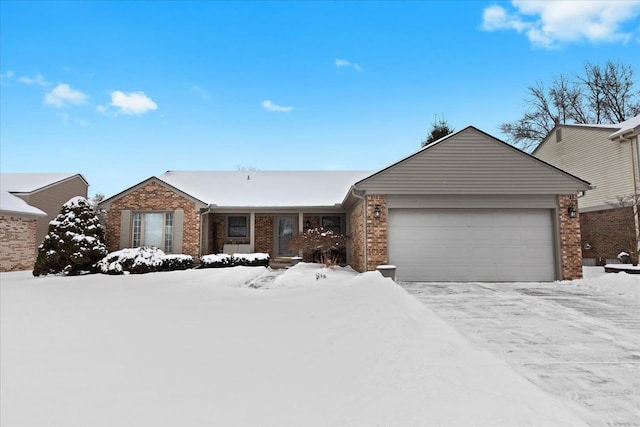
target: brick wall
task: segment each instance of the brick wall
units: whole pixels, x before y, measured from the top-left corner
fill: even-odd
[[[274,235],[274,221],[272,215],[255,215],[255,241],[254,250],[255,252],[268,253],[273,258],[273,249],[274,243],[273,239]]]
[[[347,219],[349,226],[349,230],[350,238],[348,244],[348,261],[352,268],[360,272],[365,271],[365,234],[364,211],[364,201],[358,201],[354,207],[347,213]]]
[[[182,253],[193,256],[196,262],[199,258],[199,248],[200,216],[196,209],[195,202],[152,180],[147,184],[111,202],[106,218],[105,240],[109,251],[119,250],[121,212],[122,210],[141,211],[161,211],[184,210]]]
[[[572,205],[577,209],[578,204],[576,195],[558,195],[560,244],[561,258],[562,280],[570,280],[582,278],[582,255],[581,246],[580,217],[579,213],[575,218],[570,218],[568,211],[568,207]]]
[[[366,195],[367,207],[367,242],[367,270],[375,270],[378,265],[388,264],[387,235],[387,220],[386,195]],[[374,218],[374,211],[376,206],[379,207],[381,214],[380,218]]]
[[[580,214],[583,254],[583,258],[592,258],[599,260],[614,259],[622,251],[629,251],[632,246],[636,244],[635,239],[635,224],[632,207],[611,209],[582,213]],[[588,244],[590,249],[584,248]]]
[[[37,220],[34,218],[24,218],[19,216],[7,215],[0,215],[0,271],[4,272],[8,271],[31,270],[34,266],[36,255],[36,236]]]

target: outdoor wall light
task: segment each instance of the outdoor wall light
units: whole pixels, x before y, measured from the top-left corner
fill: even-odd
[[[311,228],[311,224],[310,220],[307,219],[304,223],[304,225],[305,229],[309,229]]]
[[[378,219],[379,218],[381,217],[381,212],[380,207],[379,205],[375,205],[373,213],[374,217]]]
[[[576,218],[577,216],[577,212],[572,203],[567,209],[568,213],[570,218]]]

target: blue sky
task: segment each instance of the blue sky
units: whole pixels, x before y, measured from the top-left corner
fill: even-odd
[[[99,192],[109,196],[165,170],[234,170],[241,166],[263,170],[300,169],[379,169],[415,151],[428,133],[435,116],[444,116],[457,131],[471,124],[503,140],[498,124],[516,119],[524,110],[527,85],[549,81],[560,73],[580,73],[585,62],[622,61],[640,74],[640,1],[593,1],[581,2],[482,2],[290,2],[52,2],[0,1],[0,169],[4,172],[80,172],[90,181],[90,196]]]

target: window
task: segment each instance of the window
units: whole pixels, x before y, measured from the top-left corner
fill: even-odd
[[[151,212],[147,213],[141,212],[135,212],[133,215],[133,247],[147,246],[156,247],[162,249],[167,253],[171,253],[173,244],[173,214],[169,212]]]
[[[244,238],[248,237],[247,216],[228,216],[227,221],[228,226],[227,231],[227,237],[234,238]]]
[[[323,216],[321,220],[321,225],[323,229],[331,230],[335,234],[342,234],[342,226],[341,228],[342,222],[340,216]]]

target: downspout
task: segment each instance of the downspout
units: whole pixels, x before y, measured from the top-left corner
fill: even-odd
[[[633,191],[634,193],[632,201],[633,201],[633,209],[636,237],[636,253],[640,253],[640,239],[637,237],[640,236],[640,224],[638,216],[638,182],[636,162],[636,158],[634,155],[634,137],[630,141],[631,153],[633,176]],[[640,157],[640,154],[637,149],[640,138],[637,135],[635,138],[635,145],[636,147],[635,154]]]
[[[368,271],[368,255],[367,246],[368,248],[367,241],[367,211],[366,198],[365,196],[361,196],[357,194],[354,186],[352,184],[351,189],[351,194],[358,199],[363,200],[363,210],[364,232],[363,241],[364,247],[364,271]]]
[[[203,245],[205,240],[205,236],[203,234],[203,223],[204,215],[207,214],[211,213],[211,206],[213,205],[208,205],[207,208],[200,213],[200,223],[199,228],[200,228],[199,232],[200,238],[199,253],[199,257],[201,257],[206,254],[203,254]]]

